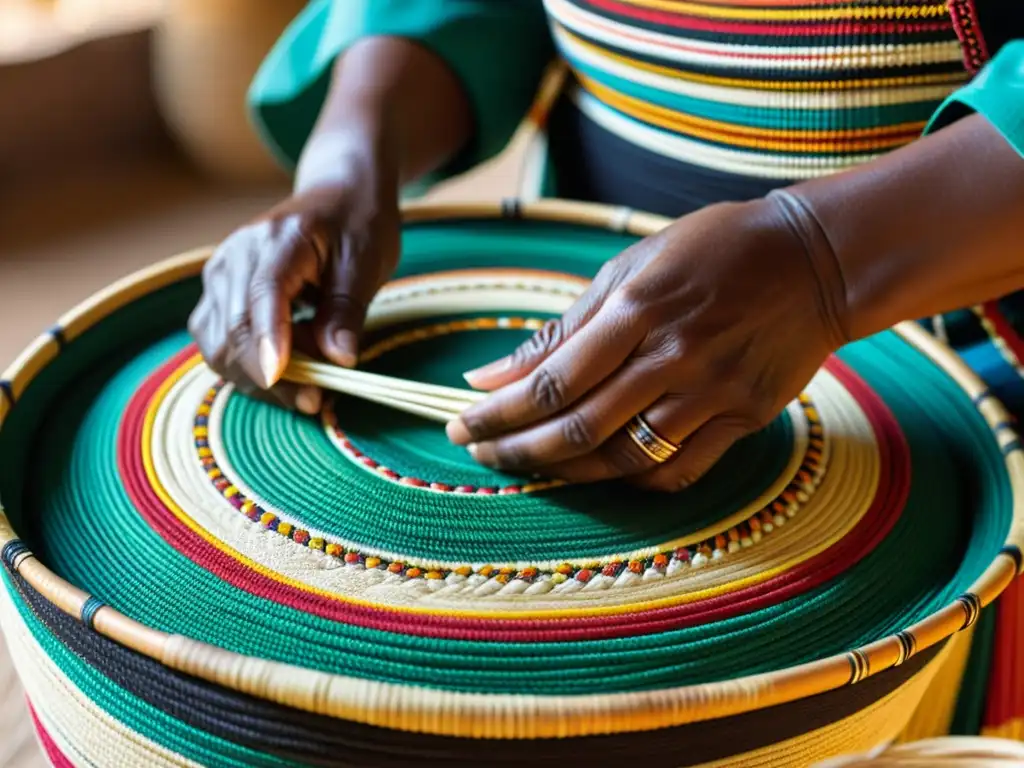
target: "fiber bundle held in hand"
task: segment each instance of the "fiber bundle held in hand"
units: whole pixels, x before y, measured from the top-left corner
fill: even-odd
[[[773,425],[737,445],[700,483],[677,495],[646,494],[621,484],[577,486],[504,475],[477,465],[429,419],[340,394],[314,419],[245,398],[207,369],[182,328],[199,292],[203,252],[186,255],[119,283],[61,320],[6,372],[0,406],[3,578],[0,618],[28,693],[42,742],[55,765],[356,766],[550,765],[803,766],[896,740],[916,721],[919,733],[947,730],[970,662],[977,620],[1020,570],[1024,528],[1024,456],[1002,410],[961,363],[917,328],[903,328],[854,344],[834,357]],[[371,308],[363,370],[461,388],[460,372],[500,355],[569,305],[604,261],[665,222],[602,207],[548,203],[408,208],[402,271]],[[924,728],[914,714],[925,696],[942,721]]]

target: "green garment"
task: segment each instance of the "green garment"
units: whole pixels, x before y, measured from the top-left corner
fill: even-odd
[[[1024,41],[1014,41],[1004,46],[980,71],[971,82],[954,93],[940,106],[926,129],[926,133],[933,132],[969,114],[983,114],[1020,155],[1024,156]]]
[[[556,56],[542,0],[313,0],[280,38],[262,65],[249,91],[252,119],[265,142],[284,165],[294,167],[312,129],[328,89],[332,64],[340,53],[360,39],[371,36],[399,36],[420,43],[442,58],[459,78],[471,102],[477,124],[472,142],[450,163],[417,186],[422,187],[464,171],[500,153],[530,107],[544,68]],[[972,112],[982,113],[1023,156],[1024,152],[1024,40],[1006,44],[970,83],[949,97],[936,112],[925,132],[932,132]]]
[[[476,128],[473,140],[456,159],[425,182],[429,183],[466,170],[501,152],[528,110],[547,64],[556,56],[541,0],[313,0],[286,30],[259,69],[248,94],[252,118],[264,141],[284,165],[294,167],[313,127],[328,89],[332,65],[337,56],[358,40],[372,36],[395,36],[414,40],[441,57],[458,76],[473,106]]]

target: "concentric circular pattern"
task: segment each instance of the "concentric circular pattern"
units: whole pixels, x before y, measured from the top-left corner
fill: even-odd
[[[566,737],[591,740],[596,766],[641,757],[652,765],[725,764],[741,751],[748,765],[801,765],[799,757],[895,736],[945,656],[944,640],[994,598],[992,563],[1003,580],[1015,555],[1013,444],[945,369],[894,332],[858,342],[831,359],[773,425],[735,445],[704,479],[679,494],[646,493],[620,483],[572,485],[510,475],[479,466],[436,423],[340,395],[317,417],[301,416],[241,395],[206,367],[181,327],[197,296],[197,264],[157,289],[133,289],[99,320],[79,321],[4,391],[0,490],[17,539],[0,519],[7,596],[0,603],[0,620],[28,666],[26,682],[48,750],[77,764],[110,760],[166,765],[329,765],[339,750],[353,749],[352,765],[406,765],[426,749],[426,764],[523,764],[528,739],[543,739],[538,765],[573,759]],[[404,232],[403,278],[385,288],[370,311],[363,366],[374,372],[463,387],[461,372],[499,357],[573,302],[597,268],[633,238],[579,224],[512,221],[421,221]],[[503,740],[499,752],[482,758],[470,736]],[[790,762],[775,763],[774,742],[786,742]],[[53,598],[60,578],[77,588]],[[87,739],[73,731],[97,723]]]
[[[77,447],[61,462],[83,477],[109,478],[112,495],[97,506],[75,491],[75,474],[48,499],[61,530],[47,528],[46,541],[110,547],[134,526],[146,549],[115,547],[116,561],[99,573],[57,549],[52,557],[76,572],[75,581],[130,608],[148,624],[176,621],[168,604],[199,609],[201,617],[188,616],[191,634],[216,645],[309,664],[328,671],[352,670],[394,682],[440,683],[457,689],[538,692],[624,690],[705,678],[710,670],[700,660],[703,646],[713,638],[723,674],[744,674],[806,659],[814,643],[842,651],[851,641],[833,625],[855,612],[858,639],[898,630],[903,601],[876,594],[894,565],[920,556],[925,574],[941,567],[914,542],[933,542],[947,562],[957,562],[961,536],[934,537],[933,532],[960,525],[953,515],[907,516],[916,420],[904,423],[858,371],[833,359],[777,424],[737,446],[705,480],[679,495],[645,494],[623,486],[567,486],[519,494],[439,493],[399,482],[346,456],[322,424],[234,394],[207,369],[181,335],[139,355],[98,391],[79,432],[115,436]],[[480,310],[500,297],[505,311],[556,311],[566,297],[544,289],[568,282],[563,276],[494,274],[490,286],[464,296],[460,315],[440,314],[452,274],[415,280],[399,326],[378,315],[369,348],[380,350],[368,367],[443,384],[456,384],[460,370],[505,351],[530,331],[480,321]],[[336,405],[338,424],[354,447],[397,475],[427,478],[451,487],[506,488],[512,483],[448,445],[438,425],[367,403],[344,401]],[[743,638],[766,631],[774,638],[772,655],[753,654]],[[174,553],[153,570],[153,533]],[[139,571],[161,587],[137,595]],[[105,526],[88,524],[100,508],[112,513]],[[937,504],[933,482],[916,491]],[[416,308],[416,296],[429,297],[430,305]],[[868,361],[859,368],[880,379]]]

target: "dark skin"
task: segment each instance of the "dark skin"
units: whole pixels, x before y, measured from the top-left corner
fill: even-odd
[[[430,172],[455,154],[471,135],[472,121],[469,107],[457,80],[439,59],[419,46],[398,38],[373,38],[356,44],[336,63],[331,91],[298,166],[293,195],[231,235],[221,244],[203,270],[204,292],[188,324],[208,365],[246,393],[271,395],[279,404],[308,413],[318,412],[322,394],[314,387],[299,387],[279,380],[294,345],[347,368],[356,364],[358,341],[369,301],[393,272],[399,257],[398,193],[401,185]],[[317,289],[316,314],[311,328],[292,329],[290,304],[310,287]]]
[[[855,170],[800,184],[756,201],[712,206],[677,221],[611,260],[578,303],[504,360],[466,375],[471,385],[494,393],[447,426],[449,437],[485,465],[583,482],[619,477],[649,488],[673,492],[701,477],[735,441],[770,422],[808,383],[828,355],[844,344],[908,319],[954,309],[1014,291],[1024,285],[1024,261],[1018,255],[1024,211],[1024,162],[983,117],[974,116]],[[292,346],[312,345],[338,365],[353,366],[367,304],[393,271],[398,257],[398,185],[436,168],[461,148],[473,132],[470,111],[455,79],[432,55],[408,42],[385,39],[361,43],[340,60],[328,103],[301,162],[294,196],[223,243],[204,275],[205,293],[190,325],[209,364],[247,391],[268,391],[284,404],[312,412],[319,408],[320,394],[278,381]],[[680,450],[669,462],[655,466],[627,437],[622,428],[637,412]],[[305,286],[320,286],[320,301],[311,339],[294,338],[287,307]]]

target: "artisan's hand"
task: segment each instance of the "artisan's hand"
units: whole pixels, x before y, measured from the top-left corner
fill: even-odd
[[[807,243],[800,207],[787,198],[773,197],[752,203],[714,206],[677,221],[662,232],[631,247],[604,267],[583,297],[559,320],[553,321],[509,357],[466,375],[471,386],[496,391],[447,427],[451,441],[468,446],[479,463],[511,471],[527,471],[581,483],[626,475],[642,486],[675,491],[700,478],[736,440],[768,424],[809,381],[829,354],[846,341],[843,281],[828,254],[814,254]],[[628,436],[623,426],[639,413],[657,433],[681,449],[664,464],[653,462]]]
[[[322,394],[316,389],[278,381],[295,344],[312,353],[311,345],[335,364],[350,367],[357,361],[358,341],[368,304],[396,266],[399,250],[399,224],[396,175],[372,148],[353,154],[347,165],[336,166],[333,181],[296,194],[227,238],[208,262],[203,273],[203,295],[188,324],[207,365],[248,394],[268,391],[284,406],[312,414],[319,410]],[[316,314],[307,340],[298,338],[292,327],[292,304],[306,288],[316,287]]]
[[[358,42],[336,61],[329,91],[297,168],[294,195],[227,239],[208,263],[203,276],[204,293],[188,324],[208,365],[249,394],[269,393],[286,406],[310,413],[320,410],[320,391],[278,381],[294,345],[319,352],[339,366],[356,364],[359,337],[367,307],[381,285],[391,276],[399,257],[399,186],[427,174],[452,157],[471,135],[471,108],[458,80],[442,60],[417,43],[394,37],[371,37]],[[312,326],[292,326],[291,303],[310,287],[318,289],[316,316]],[[311,339],[300,338],[301,332],[312,330]]]

